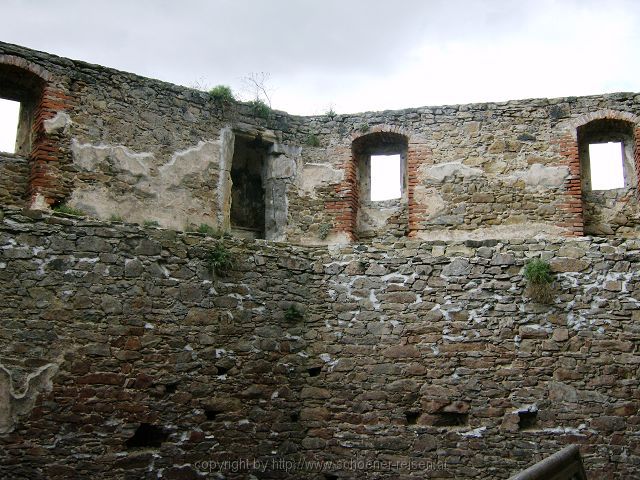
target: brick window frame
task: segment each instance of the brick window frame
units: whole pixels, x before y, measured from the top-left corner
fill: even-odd
[[[359,146],[367,141],[365,137],[370,138],[380,135],[385,136],[389,139],[394,139],[400,143],[401,147],[396,153],[401,153],[403,168],[403,186],[402,201],[407,203],[409,219],[411,219],[411,211],[413,195],[413,189],[416,184],[415,175],[417,170],[413,156],[416,151],[412,146],[411,136],[406,130],[399,126],[383,124],[374,126],[365,132],[356,132],[351,135],[349,145],[336,146],[332,148],[332,156],[342,159],[337,167],[344,171],[343,181],[336,185],[334,195],[325,202],[325,209],[329,211],[333,219],[333,231],[345,234],[350,241],[358,241],[358,212],[361,206],[361,188],[360,171],[358,163],[360,161]],[[382,149],[383,154],[389,154],[392,150]],[[409,234],[411,234],[410,225],[409,226]]]
[[[3,81],[0,90],[0,97],[21,101],[21,116],[19,128],[19,134],[25,139],[15,155],[28,161],[30,174],[25,199],[29,207],[45,208],[61,201],[68,192],[68,188],[64,188],[60,167],[65,158],[64,137],[60,131],[47,131],[46,122],[54,118],[58,113],[70,110],[70,99],[56,79],[47,69],[24,58],[0,53],[0,71]]]
[[[565,211],[566,221],[559,225],[567,230],[567,236],[583,236],[585,231],[584,206],[583,194],[585,181],[583,177],[583,159],[580,154],[582,139],[578,135],[589,124],[596,124],[593,122],[622,122],[629,130],[631,136],[627,137],[627,142],[631,142],[631,147],[633,151],[633,167],[635,167],[635,179],[640,178],[640,117],[631,113],[609,109],[604,109],[579,116],[558,126],[556,141],[562,159],[561,163],[569,167],[569,175],[565,181],[565,200],[561,207]],[[635,190],[635,196],[640,198],[636,180],[635,185],[627,185],[631,190]]]

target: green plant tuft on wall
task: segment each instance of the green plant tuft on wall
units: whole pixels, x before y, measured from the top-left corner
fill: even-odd
[[[307,138],[306,144],[309,146],[314,147],[318,147],[320,144],[320,142],[318,138],[315,134],[309,134],[309,136]]]
[[[57,213],[60,213],[68,215],[77,216],[84,216],[87,214],[81,210],[71,207],[65,204],[60,204],[58,205],[53,207],[53,211]]]
[[[158,221],[154,220],[145,220],[142,224],[146,227],[159,227],[160,225]]]
[[[217,230],[211,226],[205,223],[201,223],[197,228],[195,231],[199,233],[205,234],[209,236],[217,237],[221,236],[218,230]]]
[[[119,215],[115,214],[112,214],[110,217],[110,221],[115,222],[123,222],[123,218]]]
[[[325,113],[325,115],[332,119],[337,115],[336,111],[332,108],[334,107],[329,107],[329,108]]]
[[[207,258],[207,264],[211,273],[224,274],[233,266],[233,262],[231,252],[222,243],[218,242],[209,252]]]
[[[369,131],[370,127],[368,123],[366,122],[359,124],[358,130],[362,133],[365,133]]]
[[[537,284],[549,284],[553,282],[553,277],[551,273],[551,268],[549,263],[539,258],[535,258],[527,262],[524,268],[524,276],[529,282]]]
[[[248,102],[251,108],[254,115],[260,118],[267,119],[271,116],[271,108],[263,100],[258,99]]]
[[[295,305],[291,305],[284,311],[284,317],[287,322],[295,323],[304,320],[304,315]]]
[[[209,90],[209,93],[216,102],[223,103],[230,103],[236,100],[232,90],[229,86],[223,85],[218,85]]]
[[[534,301],[540,303],[547,304],[551,303],[553,296],[552,284],[554,280],[549,263],[539,258],[535,258],[527,262],[524,268],[523,275],[528,283],[524,293]]]

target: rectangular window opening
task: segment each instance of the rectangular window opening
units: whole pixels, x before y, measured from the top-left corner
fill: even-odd
[[[399,154],[393,155],[371,155],[370,160],[371,184],[371,201],[381,201],[401,198],[402,192],[401,160]]]
[[[8,153],[16,153],[16,141],[18,129],[20,113],[20,102],[0,98],[0,151]]]
[[[622,188],[625,186],[623,165],[623,144],[620,142],[610,142],[606,143],[595,143],[589,144],[589,154],[591,185],[592,190],[608,190]]]

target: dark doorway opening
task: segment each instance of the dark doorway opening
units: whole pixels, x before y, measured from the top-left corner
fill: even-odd
[[[248,137],[236,133],[231,171],[232,188],[231,194],[230,220],[232,232],[239,237],[257,239],[265,239],[265,202],[264,179],[267,154],[270,143],[263,141],[261,137]]]

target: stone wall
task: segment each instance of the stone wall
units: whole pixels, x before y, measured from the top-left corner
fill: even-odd
[[[21,205],[24,201],[24,197],[28,187],[29,169],[29,165],[25,159],[12,155],[0,154],[0,178],[2,178],[0,185],[0,205]]]
[[[1,352],[0,359],[0,476],[8,478],[218,478],[207,472],[222,469],[226,478],[506,478],[569,443],[579,443],[590,478],[626,479],[635,476],[640,462],[638,447],[638,321],[640,241],[602,239],[450,242],[401,240],[340,247],[304,247],[260,241],[221,239],[156,228],[5,210],[0,227]],[[552,305],[535,304],[524,293],[523,264],[532,256],[547,259],[556,273]],[[232,268],[211,272],[227,251],[233,259]],[[323,460],[325,471],[306,461]]]
[[[264,230],[257,235],[267,239],[308,244],[339,244],[360,238],[411,237],[429,240],[509,238],[587,234],[638,237],[637,169],[640,165],[640,104],[638,94],[625,93],[575,98],[516,100],[507,102],[416,108],[394,111],[300,117],[272,110],[263,115],[244,102],[221,102],[207,93],[0,42],[0,96],[10,96],[23,79],[30,79],[34,89],[19,93],[28,97],[34,109],[32,153],[23,158],[29,165],[29,176],[14,186],[11,175],[0,180],[2,189],[26,187],[20,196],[7,196],[6,203],[40,208],[66,203],[102,220],[117,217],[133,222],[153,221],[167,227],[182,229],[205,224],[218,231],[234,230],[229,217],[234,190],[230,176],[235,156],[251,149],[238,148],[238,138],[264,149],[260,195],[264,204]],[[627,181],[623,189],[601,193],[584,190],[587,169],[581,150],[588,139],[606,140],[608,134],[618,135],[612,125],[624,130]],[[365,177],[368,154],[396,152],[403,154],[403,193],[394,205],[368,202]]]

